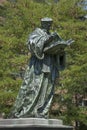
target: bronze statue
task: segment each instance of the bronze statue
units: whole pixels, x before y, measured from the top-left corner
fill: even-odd
[[[55,79],[59,77],[59,71],[64,69],[65,67],[65,54],[64,50],[65,46],[71,43],[72,42],[71,40],[67,42],[66,42],[63,40],[61,38],[57,33],[50,33],[50,28],[52,24],[53,20],[50,18],[44,18],[42,19],[41,20],[41,28],[36,28],[29,36],[27,43],[29,50],[31,53],[31,57],[30,62],[27,69],[26,70],[23,82],[18,94],[18,95],[12,110],[10,114],[10,118],[18,118],[23,117],[21,118],[28,117],[47,118],[49,117],[49,111],[51,104],[53,98],[54,92]]]

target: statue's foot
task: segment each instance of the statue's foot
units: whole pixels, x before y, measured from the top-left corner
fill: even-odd
[[[41,118],[48,119],[48,115],[44,115],[40,113],[35,116],[37,118]]]

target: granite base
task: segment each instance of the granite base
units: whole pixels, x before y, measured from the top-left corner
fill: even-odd
[[[62,120],[52,119],[35,118],[21,118],[17,119],[0,119],[0,130],[73,130],[73,127],[69,126],[67,126],[63,125],[63,124]]]

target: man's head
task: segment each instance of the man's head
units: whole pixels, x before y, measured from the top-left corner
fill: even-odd
[[[53,21],[51,18],[45,17],[47,18],[42,18],[41,21],[41,26],[42,28],[47,30],[48,31],[49,31]]]

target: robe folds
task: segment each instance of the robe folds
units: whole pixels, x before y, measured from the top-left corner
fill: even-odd
[[[10,117],[16,118],[27,117],[35,117],[40,118],[38,117],[44,118],[48,118],[48,115],[49,111],[52,101],[54,93],[54,91],[55,79],[59,77],[59,72],[60,70],[65,68],[65,53],[61,55],[59,54],[52,55],[50,54],[44,53],[43,51],[47,43],[47,40],[49,43],[49,36],[52,34],[48,34],[43,30],[39,28],[36,28],[29,36],[27,43],[28,48],[31,53],[31,56],[29,64],[27,68],[26,69],[23,82],[20,89],[16,100],[14,104],[13,108],[11,112]]]

